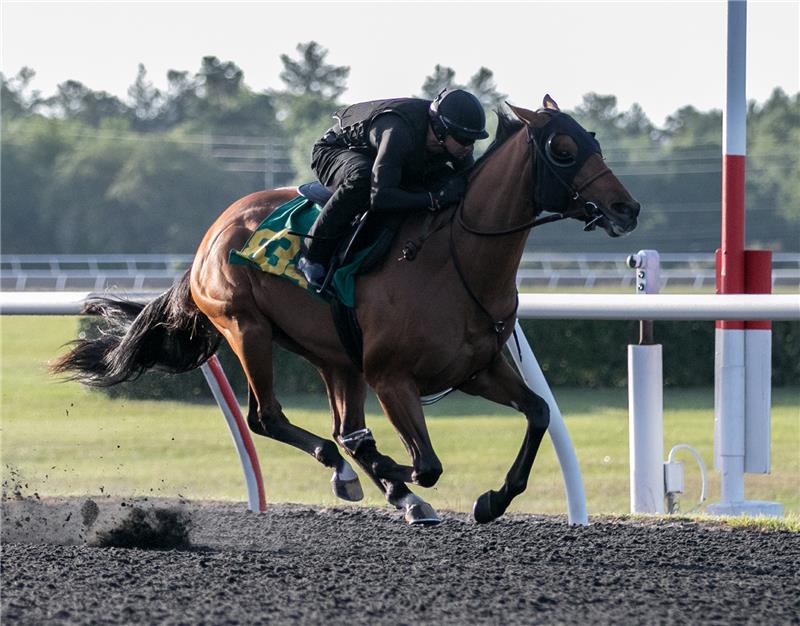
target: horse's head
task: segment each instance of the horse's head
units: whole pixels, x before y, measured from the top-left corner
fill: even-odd
[[[528,138],[533,150],[534,164],[534,203],[537,209],[554,212],[586,222],[586,231],[601,226],[612,238],[627,234],[637,227],[640,206],[604,162],[600,146],[592,133],[588,132],[567,114],[561,112],[553,99],[547,94],[543,101],[543,108],[536,112],[509,105],[514,114],[527,126]]]

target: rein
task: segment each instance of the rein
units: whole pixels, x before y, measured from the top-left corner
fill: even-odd
[[[496,335],[498,341],[498,345],[502,345],[502,335],[505,329],[505,321],[516,315],[519,303],[519,298],[517,293],[513,310],[503,318],[496,320],[484,305],[480,301],[470,287],[464,274],[456,249],[453,234],[453,226],[456,214],[459,214],[463,206],[463,201],[454,213],[450,221],[449,242],[450,253],[457,273],[465,290],[471,299],[489,320],[491,320],[493,330]]]

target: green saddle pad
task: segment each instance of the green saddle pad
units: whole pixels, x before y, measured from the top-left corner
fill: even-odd
[[[298,194],[297,197],[279,206],[259,225],[240,250],[231,250],[229,254],[229,263],[251,265],[265,272],[279,276],[316,295],[316,291],[310,287],[304,276],[296,267],[300,254],[301,236],[290,232],[307,234],[322,209],[313,202]],[[339,268],[335,273],[330,283],[331,290],[336,298],[349,307],[354,307],[355,277],[364,259],[375,244],[374,243],[367,248],[356,253],[348,264]]]

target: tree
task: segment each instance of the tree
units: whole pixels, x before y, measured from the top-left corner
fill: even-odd
[[[219,109],[226,108],[236,101],[243,87],[243,71],[234,63],[229,61],[225,62],[214,56],[205,56],[202,60],[201,67],[197,75],[198,95],[208,103],[211,107]]]
[[[493,72],[487,68],[482,66],[470,79],[467,85],[466,89],[475,95],[481,102],[485,109],[496,109],[502,107],[507,97],[507,95],[497,91],[495,82]]]
[[[326,63],[328,51],[316,42],[312,41],[296,45],[300,57],[296,60],[283,53],[280,58],[284,66],[280,76],[287,88],[284,92],[272,92],[279,106],[278,115],[292,140],[290,155],[292,166],[296,172],[295,182],[305,182],[313,177],[309,163],[309,157],[312,143],[331,125],[331,116],[340,106],[338,98],[345,90],[350,68],[346,66],[337,66]]]
[[[324,62],[329,51],[314,41],[298,44],[296,48],[300,58],[295,60],[285,54],[280,55],[284,68],[280,75],[281,80],[286,84],[288,92],[293,95],[314,95],[326,100],[336,100],[346,89],[346,83],[350,70],[349,66],[336,66]]]
[[[681,108],[667,118],[663,134],[666,143],[674,148],[687,147],[696,147],[702,145],[716,147],[721,145],[722,119],[721,111],[715,110],[704,112],[697,110],[694,106],[688,105]]]
[[[162,114],[164,103],[162,94],[146,77],[146,70],[144,65],[140,63],[134,84],[129,88],[127,93],[131,100],[130,110],[132,114],[134,128],[145,130],[149,128]]]
[[[9,253],[53,252],[52,235],[56,229],[53,225],[55,215],[48,210],[47,189],[51,182],[54,165],[59,155],[68,150],[74,141],[70,127],[75,124],[34,115],[4,121],[2,137],[0,167],[0,204],[2,208],[2,223],[0,248]],[[50,233],[50,237],[43,238],[43,233]]]
[[[455,83],[455,70],[449,67],[436,64],[433,73],[425,78],[421,90],[421,96],[426,99],[431,100],[435,99],[442,90],[449,88],[454,88],[459,86]]]
[[[68,80],[57,86],[57,93],[44,102],[54,115],[68,119],[74,119],[96,127],[104,118],[125,117],[128,113],[128,108],[116,97],[104,91],[93,91],[81,82],[73,80]]]
[[[458,83],[455,79],[455,70],[449,67],[437,64],[432,74],[426,77],[421,88],[421,97],[432,100],[436,98],[444,89],[465,89],[477,97],[486,110],[501,108],[507,96],[497,91],[493,72],[489,69],[482,66],[469,80],[466,85]]]
[[[127,252],[146,250],[156,252],[185,252],[194,250],[206,229],[225,208],[248,190],[236,173],[224,170],[219,162],[198,152],[194,146],[177,142],[161,136],[147,141],[138,141],[127,147],[125,159],[107,181],[104,196],[105,203],[113,209],[106,216],[111,222],[109,232],[123,235],[95,241],[96,249],[116,249]]]
[[[0,101],[3,115],[10,117],[33,114],[41,102],[41,93],[37,90],[28,92],[30,82],[35,77],[35,71],[28,67],[22,67],[14,77],[8,79],[0,72]]]
[[[760,218],[751,225],[748,219],[748,232],[761,234],[760,239],[772,229],[767,226],[777,216],[781,216],[791,224],[800,223],[800,157],[797,147],[800,142],[800,93],[790,98],[781,88],[776,88],[765,103],[759,106],[755,102],[750,103],[748,115],[748,156],[747,201],[748,208],[758,212]]]
[[[649,135],[654,132],[655,128],[638,103],[634,103],[628,111],[623,113],[618,120],[621,129],[626,133],[632,135]]]

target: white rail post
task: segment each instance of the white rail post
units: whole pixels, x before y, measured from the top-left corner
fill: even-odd
[[[663,426],[663,397],[662,346],[653,342],[653,321],[643,319],[640,323],[640,344],[628,346],[629,447],[631,513],[664,513]],[[660,288],[660,261],[658,252],[654,250],[641,250],[627,259],[628,266],[636,270],[636,288],[638,294],[657,294]]]
[[[245,420],[241,413],[237,400],[217,356],[213,354],[200,368],[222,412],[228,426],[243,469],[248,495],[248,509],[253,512],[262,512],[266,510],[266,499],[262,475],[256,451]]]
[[[531,390],[546,401],[550,410],[550,420],[548,432],[558,458],[565,486],[569,523],[575,525],[588,525],[588,519],[584,486],[576,454],[558,406],[546,380],[520,325],[517,320],[515,331],[519,347],[519,354],[513,336],[507,342],[508,348],[518,370]]]

